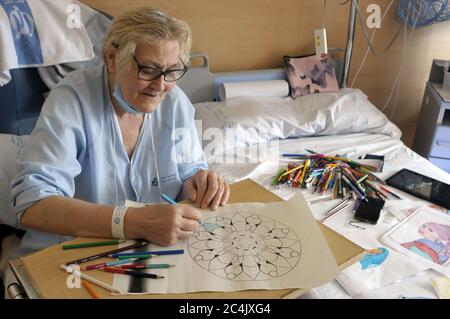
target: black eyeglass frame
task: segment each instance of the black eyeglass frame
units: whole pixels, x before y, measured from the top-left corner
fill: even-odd
[[[188,70],[188,67],[182,62],[180,62],[184,65],[182,69],[176,69],[168,70],[164,71],[158,68],[154,68],[149,66],[147,66],[140,64],[135,55],[133,53],[133,58],[137,66],[138,71],[137,75],[138,79],[145,81],[153,81],[157,79],[163,75],[164,81],[169,82],[174,82],[178,80],[185,75]],[[141,71],[147,69],[154,71],[158,71],[159,73],[157,76],[151,79],[142,78],[141,73]],[[176,72],[181,72],[179,71],[183,71],[183,72],[179,77],[174,80],[169,80],[166,78],[167,74],[173,73]]]

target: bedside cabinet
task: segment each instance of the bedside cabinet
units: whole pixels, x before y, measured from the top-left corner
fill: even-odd
[[[442,84],[438,83],[427,82],[414,140],[412,149],[424,157],[429,159],[433,164],[450,173],[450,93],[441,92]],[[446,100],[441,96],[442,93]]]

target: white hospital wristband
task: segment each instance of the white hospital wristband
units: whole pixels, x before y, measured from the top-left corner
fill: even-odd
[[[123,239],[125,238],[124,229],[124,222],[126,211],[127,213],[128,206],[116,206],[113,211],[111,223],[112,238],[118,238]]]

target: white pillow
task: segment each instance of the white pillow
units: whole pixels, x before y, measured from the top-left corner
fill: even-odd
[[[0,212],[0,224],[5,224],[16,227],[17,223],[16,217],[10,207],[10,183],[17,173],[17,159],[20,154],[28,142],[29,135],[20,136],[5,134],[0,134]]]
[[[220,102],[205,102],[194,104],[196,111],[196,120],[201,120],[203,147],[210,145],[212,140],[219,141],[214,145],[215,153],[229,148],[261,143],[276,139],[283,139],[304,136],[345,134],[354,133],[375,133],[389,135],[397,138],[401,137],[401,132],[387,117],[368,101],[367,96],[357,89],[343,89],[335,93],[319,93],[300,97],[294,100],[290,98],[268,97],[239,97]],[[222,135],[220,140],[217,135]],[[228,130],[228,139],[226,136]]]

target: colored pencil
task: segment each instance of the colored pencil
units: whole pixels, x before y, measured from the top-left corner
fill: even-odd
[[[174,205],[178,204],[169,196],[165,194],[161,194],[161,197],[169,203],[173,205]]]
[[[175,265],[165,264],[131,264],[129,265],[123,265],[118,267],[118,268],[123,269],[162,269],[175,267]]]
[[[151,259],[159,256],[157,255],[148,254],[144,254],[134,253],[136,254],[122,256],[112,257],[110,258],[116,258],[120,260],[125,260],[130,258],[141,259]]]
[[[83,280],[82,283],[85,288],[94,299],[101,299],[100,295],[99,294],[87,281]]]
[[[277,174],[272,181],[271,185],[274,186],[276,186],[281,178],[282,175],[285,170],[284,168],[280,168]]]
[[[386,184],[386,182],[372,173],[371,171],[363,167],[360,167],[361,170],[366,173],[370,176],[374,178],[377,181],[382,184]]]
[[[297,166],[292,169],[289,170],[283,173],[282,173],[280,177],[282,177],[293,172],[298,170],[304,167],[303,166],[302,164],[301,164]]]
[[[155,274],[148,273],[137,271],[114,268],[111,268],[107,267],[102,269],[103,271],[112,273],[123,274],[135,277],[149,278],[154,279],[158,279],[165,278],[164,276],[160,276]]]
[[[149,241],[140,241],[140,242],[127,246],[104,252],[99,254],[93,255],[72,261],[66,263],[66,267],[67,266],[74,264],[79,264],[94,260],[99,259],[103,257],[106,257],[112,254],[136,248],[139,248],[148,245]]]
[[[173,199],[169,196],[165,194],[161,194],[161,197],[166,201],[172,205],[176,205],[177,204],[174,199]],[[199,219],[199,224],[203,226],[203,222],[200,220]]]
[[[366,201],[368,201],[365,195],[361,193],[359,189],[358,190],[344,174],[342,177],[342,178],[347,185],[362,199]]]
[[[131,263],[137,260],[139,258],[126,258],[128,259],[123,259],[116,261],[106,262],[93,265],[90,265],[84,268],[83,270],[87,270],[102,269],[100,268],[115,266],[124,264]]]
[[[115,258],[126,256],[143,255],[169,255],[180,254],[184,254],[184,249],[173,249],[175,250],[171,250],[151,251],[143,251],[128,253],[117,253],[110,255],[110,257]]]
[[[360,183],[364,181],[368,176],[367,174],[365,175],[359,179],[358,178],[357,183]]]
[[[93,247],[104,246],[120,244],[126,242],[125,240],[114,239],[114,240],[105,241],[93,242],[82,243],[74,244],[63,245],[62,248],[64,250],[73,249],[84,248]]]
[[[79,271],[67,266],[61,263],[60,268],[62,269],[69,273],[71,273],[98,286],[115,293],[120,293],[122,292],[118,290],[109,285],[102,282],[92,277],[82,273]]]
[[[398,199],[402,200],[402,198],[393,192],[386,188],[381,186],[382,185],[379,185],[380,189],[381,189],[391,195]]]
[[[289,187],[306,188],[312,190],[312,193],[323,194],[329,191],[331,194],[331,198],[343,198],[354,193],[363,200],[368,201],[367,196],[373,196],[378,197],[387,194],[378,187],[374,189],[369,186],[371,181],[375,182],[384,183],[385,182],[371,172],[375,168],[369,165],[362,164],[341,155],[332,156],[323,154],[282,154],[285,159],[289,157],[303,161],[303,166],[294,162],[290,162],[285,169],[280,170],[272,181],[271,185],[278,188],[283,183]],[[310,153],[315,151],[305,150]]]
[[[307,168],[308,168],[310,164],[310,160],[309,159],[305,161],[304,167],[302,172],[300,176],[299,185],[299,187],[302,187],[303,182],[306,174]]]

